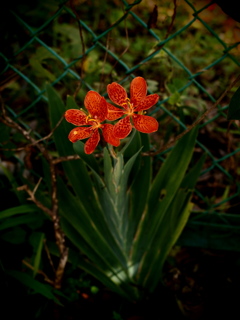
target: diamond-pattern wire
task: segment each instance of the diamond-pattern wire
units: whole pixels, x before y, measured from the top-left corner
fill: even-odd
[[[240,66],[240,62],[229,52],[239,44],[239,42],[229,47],[208,24],[199,17],[199,13],[207,8],[209,4],[197,11],[194,6],[189,0],[184,1],[193,9],[193,19],[166,39],[162,41],[159,37],[153,30],[148,28],[147,24],[134,12],[130,10],[141,1],[138,0],[129,5],[125,0],[121,0],[125,8],[125,12],[120,19],[119,19],[101,34],[97,35],[82,19],[79,21],[82,27],[92,38],[92,45],[87,50],[69,63],[62,56],[40,39],[39,35],[56,19],[60,17],[64,12],[77,19],[75,15],[69,8],[64,5],[43,24],[38,29],[34,29],[30,26],[19,16],[13,10],[12,14],[18,21],[30,34],[30,38],[14,55],[15,58],[24,51],[31,45],[35,43],[42,46],[52,54],[63,66],[63,71],[52,84],[53,86],[59,83],[65,76],[69,74],[84,85],[88,90],[93,89],[91,85],[83,80],[73,68],[77,62],[87,56],[98,47],[109,55],[121,66],[125,73],[126,77],[121,81],[124,82],[130,75],[133,79],[135,73],[143,65],[155,57],[161,50],[187,74],[188,78],[188,83],[178,90],[179,93],[193,85],[206,95],[212,103],[216,102],[215,98],[198,82],[198,77],[205,71],[210,69],[227,58],[232,60],[236,64],[236,68]],[[202,24],[223,47],[222,55],[217,59],[197,72],[193,74],[176,55],[173,54],[165,45],[177,36],[188,29],[196,20],[200,21]],[[106,47],[106,45],[101,42],[108,33],[115,28],[118,28],[119,24],[126,19],[130,15],[139,24],[148,31],[148,32],[157,42],[155,51],[150,54],[132,67],[130,67],[120,58],[113,52]],[[40,89],[24,72],[15,67],[13,56],[9,59],[2,53],[0,53],[6,64],[3,73],[10,69],[29,84],[34,90],[36,94],[36,99],[29,104],[30,105],[17,114],[10,108],[8,108],[14,118],[18,119],[27,112],[42,99],[46,102],[45,90]],[[225,160],[233,156],[240,151],[240,148],[220,158],[216,159],[209,149],[198,141],[198,147],[204,150],[211,159],[212,165],[203,171],[202,175],[216,168],[221,171],[230,181],[234,181],[234,177],[220,164]],[[198,214],[194,216],[192,223],[194,225],[203,223],[200,219],[206,219],[207,212],[214,212],[215,207],[227,202],[233,198],[239,196],[240,191],[238,187],[238,191],[234,194],[208,209],[204,214]],[[155,113],[160,109],[174,120],[181,128],[186,129],[186,125],[182,122],[172,113],[164,105],[170,98],[165,98],[158,103],[157,107],[151,114]],[[200,126],[205,126],[210,122],[215,120],[228,106],[220,107],[219,105],[217,115]],[[222,221],[222,217],[218,219],[216,214],[214,225],[224,223],[229,226],[229,220]],[[204,198],[197,189],[196,194],[205,202]],[[160,154],[158,160],[163,160]]]

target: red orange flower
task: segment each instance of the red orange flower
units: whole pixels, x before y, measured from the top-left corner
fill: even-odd
[[[130,100],[127,96],[126,90],[119,84],[115,82],[112,83],[107,86],[107,91],[110,99],[117,105],[122,107],[124,109],[120,109],[108,103],[108,111],[107,120],[115,120],[120,118],[121,116],[126,115],[126,116],[117,122],[113,129],[113,134],[115,138],[122,139],[129,135],[133,127],[139,131],[145,133],[151,133],[157,131],[159,125],[156,119],[150,116],[143,115],[143,111],[149,109],[158,102],[159,96],[156,94],[147,95],[147,84],[144,78],[140,77],[137,77],[132,80],[130,87]],[[132,119],[133,125],[131,122]]]
[[[82,139],[88,138],[87,142],[85,143],[84,150],[86,154],[90,154],[94,151],[98,144],[100,140],[99,128],[103,129],[102,130],[103,136],[106,141],[107,142],[114,146],[118,146],[120,144],[120,140],[113,135],[113,125],[109,124],[101,124],[107,117],[108,113],[108,109],[106,100],[98,93],[94,91],[89,91],[85,97],[84,104],[89,113],[87,116],[84,111],[76,109],[70,109],[65,112],[65,119],[69,122],[77,126],[77,127],[71,130],[68,137],[71,142],[75,142]]]

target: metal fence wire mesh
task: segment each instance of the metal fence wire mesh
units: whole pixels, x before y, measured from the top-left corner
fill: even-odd
[[[45,82],[51,83],[64,100],[69,95],[74,95],[81,108],[85,94],[90,89],[95,90],[106,96],[106,85],[114,81],[120,82],[127,90],[132,77],[141,76],[147,80],[149,93],[157,93],[161,96],[159,102],[150,114],[155,116],[160,124],[159,132],[153,135],[153,148],[158,141],[165,142],[178,134],[197,119],[205,110],[212,106],[237,74],[239,66],[240,34],[239,23],[227,16],[217,5],[206,0],[196,1],[185,0],[164,2],[160,1],[135,1],[129,4],[126,0],[105,1],[76,1],[66,2],[40,1],[36,4],[20,3],[16,8],[2,12],[5,38],[2,42],[0,57],[2,97],[12,118],[29,128],[33,129],[38,137],[46,135],[47,100],[45,92]],[[239,170],[238,165],[240,148],[238,143],[240,131],[234,124],[228,131],[227,110],[232,93],[230,92],[216,109],[202,122],[196,147],[196,153],[207,153],[206,162],[194,194],[195,208],[179,242],[183,244],[239,250],[240,234],[240,222],[237,215],[239,207]],[[163,161],[168,150],[154,157],[155,162]],[[9,145],[2,137],[0,143],[5,147]]]

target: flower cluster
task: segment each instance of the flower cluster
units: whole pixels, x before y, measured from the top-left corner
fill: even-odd
[[[156,119],[150,116],[143,115],[144,111],[155,105],[159,101],[159,96],[156,94],[147,95],[147,85],[145,80],[141,77],[137,77],[132,80],[130,87],[130,98],[128,98],[126,90],[122,86],[115,82],[108,85],[107,88],[108,95],[111,101],[120,108],[117,107],[109,103],[98,93],[94,91],[89,91],[85,97],[84,104],[88,112],[88,114],[81,110],[73,109],[66,110],[65,119],[69,122],[77,127],[71,130],[68,137],[71,142],[75,142],[82,139],[88,138],[85,144],[84,150],[86,154],[91,154],[97,146],[100,140],[99,128],[102,130],[103,137],[107,143],[117,147],[120,143],[120,139],[127,137],[130,133],[133,127],[137,130],[144,133],[151,133],[158,130],[158,123]],[[112,121],[116,120],[121,119],[114,125],[107,123],[103,123],[105,120]]]

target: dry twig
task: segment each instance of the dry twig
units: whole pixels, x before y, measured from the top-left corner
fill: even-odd
[[[1,110],[2,114],[0,118],[1,122],[10,127],[15,129],[23,135],[27,141],[29,141],[31,145],[35,146],[42,154],[49,164],[51,181],[51,209],[45,206],[36,198],[35,194],[38,187],[41,181],[38,182],[33,191],[26,185],[24,185],[18,188],[19,191],[25,191],[29,195],[29,199],[33,202],[43,211],[50,216],[53,222],[54,231],[55,235],[56,243],[58,247],[60,255],[59,263],[55,273],[54,285],[56,289],[61,287],[61,282],[68,257],[68,249],[65,244],[65,236],[60,226],[60,220],[58,212],[58,200],[57,196],[56,173],[56,169],[53,157],[51,155],[45,147],[41,142],[49,138],[53,134],[53,130],[48,136],[37,141],[31,136],[31,132],[27,131],[20,125],[7,116],[7,113],[2,99],[0,95]],[[61,118],[57,125],[54,129],[61,123],[62,119]]]

